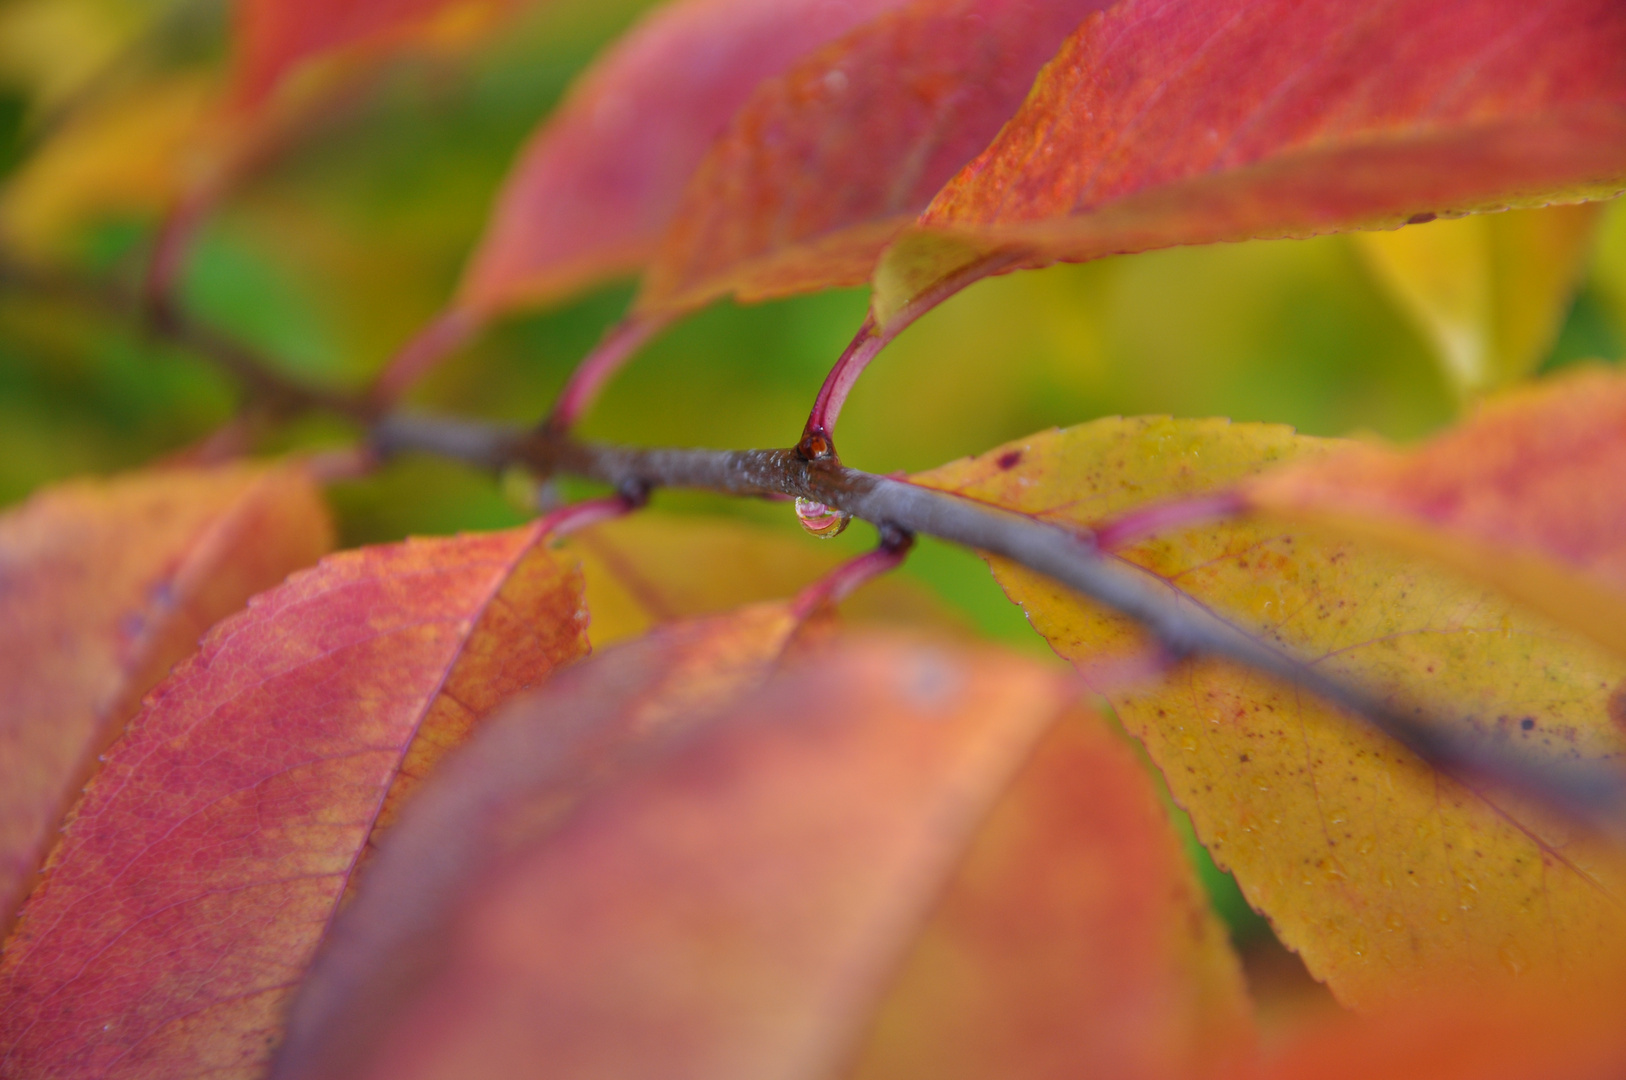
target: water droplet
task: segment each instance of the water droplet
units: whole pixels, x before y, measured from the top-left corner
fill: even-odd
[[[797,497],[795,501],[795,511],[799,522],[809,534],[822,539],[832,538],[840,534],[847,526],[851,520],[851,515],[812,500]]]
[[[1372,853],[1376,845],[1375,837],[1368,836],[1362,838],[1357,846],[1357,852],[1361,855],[1368,855]]]
[[[1391,931],[1398,931],[1404,928],[1404,921],[1400,915],[1396,912],[1392,912],[1386,917],[1385,924]]]
[[[1193,737],[1188,735],[1182,741],[1182,746],[1185,751],[1190,752],[1194,752],[1198,750],[1199,745],[1197,740]]]
[[[1499,950],[1500,957],[1505,967],[1511,974],[1516,976],[1521,974],[1528,969],[1529,965],[1528,957],[1515,941],[1509,940]]]

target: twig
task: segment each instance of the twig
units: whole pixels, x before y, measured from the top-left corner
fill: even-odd
[[[920,317],[971,284],[1010,268],[1020,259],[1017,252],[997,251],[980,258],[943,278],[907,302],[883,327],[877,326],[873,315],[867,316],[857,333],[831,369],[817,394],[798,445],[799,452],[809,460],[837,459],[833,438],[836,422],[848,396],[867,367],[886,346]]]
[[[882,526],[879,545],[874,549],[843,563],[802,590],[792,602],[791,609],[797,618],[805,619],[817,610],[838,604],[867,582],[900,566],[915,542],[912,534],[891,526]]]
[[[376,415],[373,408],[362,399],[311,386],[278,371],[274,365],[248,347],[171,309],[157,319],[143,319],[144,305],[137,292],[114,283],[92,280],[59,270],[29,266],[0,251],[0,287],[67,302],[145,327],[151,334],[205,358],[240,382],[262,407],[279,414],[314,409],[331,411],[365,423]]]
[[[1047,576],[1144,626],[1174,658],[1205,656],[1230,661],[1302,689],[1371,724],[1441,771],[1467,781],[1486,780],[1524,793],[1572,815],[1619,831],[1618,813],[1626,806],[1626,778],[1603,764],[1532,762],[1483,741],[1465,739],[1431,722],[1422,709],[1394,703],[1367,690],[1346,683],[1239,628],[1152,573],[1098,550],[1092,536],[906,482],[846,468],[827,460],[806,461],[795,449],[730,451],[631,448],[580,442],[546,429],[528,431],[417,416],[397,416],[384,419],[374,429],[375,445],[382,455],[421,450],[492,469],[520,463],[542,475],[566,473],[626,490],[689,488],[747,497],[795,496],[818,501],[889,530],[930,535],[1011,560]]]

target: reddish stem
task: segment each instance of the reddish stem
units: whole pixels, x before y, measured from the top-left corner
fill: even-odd
[[[1017,252],[994,252],[949,274],[908,301],[884,327],[877,327],[873,315],[869,315],[830,371],[816,398],[797,449],[806,460],[836,459],[833,438],[835,424],[850,392],[868,365],[882,349],[921,316],[969,285],[1010,267],[1020,258]]]
[[[605,385],[645,343],[667,325],[671,319],[663,316],[630,316],[608,331],[598,344],[575,368],[558,398],[548,421],[549,426],[558,431],[568,431],[594,402]]]
[[[593,525],[620,517],[643,505],[644,499],[626,494],[617,494],[589,499],[550,511],[540,519],[542,532],[553,537],[560,537]]]
[[[791,603],[791,613],[799,620],[804,620],[823,607],[836,605],[865,583],[894,569],[902,563],[913,545],[913,535],[896,529],[882,529],[882,543],[874,550],[845,562],[802,590]]]
[[[1149,505],[1097,526],[1094,530],[1095,543],[1100,552],[1114,551],[1149,536],[1172,529],[1237,517],[1246,512],[1247,504],[1237,491],[1225,491],[1183,500]]]
[[[436,316],[398,351],[375,380],[369,393],[371,400],[382,409],[397,401],[448,356],[471,338],[480,327],[482,320],[466,309],[451,307]]]
[[[1074,662],[1076,676],[1093,694],[1107,698],[1153,684],[1162,679],[1182,658],[1160,645],[1155,643],[1147,646],[1134,648],[1127,651],[1097,655],[1088,660]]]
[[[148,317],[161,326],[168,325],[174,318],[176,292],[191,248],[200,229],[215,207],[221,188],[210,184],[187,195],[170,210],[159,225],[141,289],[141,300]]]

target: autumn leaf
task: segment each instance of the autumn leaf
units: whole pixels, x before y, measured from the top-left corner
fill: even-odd
[[[189,188],[213,175],[220,165],[215,81],[203,76],[184,74],[157,78],[110,101],[85,105],[12,176],[0,197],[0,224],[9,242],[36,257],[61,254],[74,229],[97,218],[118,215],[156,216]]]
[[[280,1031],[282,1012],[373,834],[432,763],[496,705],[587,650],[577,581],[547,553],[535,525],[509,532],[406,543],[343,553],[254,600],[247,611],[215,627],[196,654],[155,691],[79,802],[0,962],[0,1074],[22,1077],[260,1075]]]
[[[742,521],[647,510],[570,534],[565,548],[581,562],[587,607],[592,613],[590,635],[596,649],[633,637],[666,622],[726,611],[746,604],[791,597],[840,565],[840,557],[797,536]],[[877,622],[953,631],[964,630],[962,621],[923,589],[892,575],[867,584],[841,606],[842,613],[857,622]]]
[[[1173,1075],[1244,1048],[1248,1030],[1237,965],[1201,899],[1149,783],[1127,750],[1048,670],[1010,655],[870,636],[805,652],[754,690],[732,677],[697,710],[669,715],[651,736],[642,712],[706,668],[671,674],[720,636],[747,647],[763,633],[739,634],[739,615],[673,626],[604,654],[510,711],[445,768],[403,820],[356,904],[345,912],[297,1007],[275,1077],[531,1076],[540,1060],[561,1075],[808,1077],[929,1074],[938,1076]]]
[[[1253,506],[1276,517],[1333,527],[1348,535],[1368,537],[1433,558],[1486,581],[1620,653],[1626,653],[1626,514],[1619,497],[1621,477],[1626,474],[1626,377],[1594,369],[1526,387],[1487,403],[1468,421],[1408,453],[1372,444],[1347,446],[1339,455],[1267,475],[1244,486],[1244,497]],[[1626,699],[1616,713],[1626,719]]]
[[[1449,382],[1464,397],[1507,386],[1529,375],[1547,354],[1574,299],[1603,206],[1591,203],[1437,221],[1390,231],[1352,234],[1355,247],[1371,267],[1375,277],[1428,338]]]
[[[920,0],[859,28],[759,86],[700,164],[652,263],[636,307],[648,315],[691,309],[732,291],[745,300],[866,282],[884,245],[923,210],[939,188],[984,147],[1021,103],[1039,69],[1087,14],[1106,5],[1106,0]]]
[[[95,757],[121,730],[145,693],[191,650],[207,628],[292,571],[315,562],[332,544],[332,530],[321,496],[303,466],[232,466],[210,469],[157,469],[106,481],[77,481],[44,490],[0,518],[0,699],[7,703],[0,711],[0,927],[8,926],[43,860],[62,816],[93,768]]]
[[[660,7],[624,37],[578,80],[564,104],[533,135],[504,183],[483,238],[465,272],[453,307],[467,318],[483,319],[503,309],[553,300],[592,283],[642,268],[677,206],[685,183],[711,144],[758,83],[823,43],[905,1],[863,0],[834,4],[821,0],[682,0]]]
[[[1482,982],[1508,974],[1563,975],[1626,944],[1626,866],[1615,849],[1511,795],[1438,775],[1383,735],[1299,692],[1215,660],[1181,666],[1153,690],[1105,691],[1127,728],[1141,738],[1216,861],[1233,872],[1250,902],[1270,918],[1280,937],[1344,1003],[1367,1009],[1436,980],[1457,976]],[[1626,682],[1626,665],[1502,597],[1340,536],[1252,520],[1171,531],[1117,552],[1249,631],[1448,730],[1541,761],[1608,760],[1626,751],[1626,733],[1611,716],[1611,702]],[[1145,418],[1105,420],[1024,440],[916,477],[916,481],[1064,524],[1092,526],[1154,500],[1187,498],[1235,484],[1277,462],[1323,460],[1346,444],[1300,437],[1281,427]],[[993,559],[995,576],[1057,651],[1079,665],[1141,638],[1142,631],[1030,571]]]
[[[351,0],[342,4],[319,0],[241,0],[235,5],[234,46],[235,50],[234,107],[249,113],[257,110],[287,84],[320,79],[311,69],[320,65],[355,64],[413,47],[433,51],[461,47],[474,40],[516,4],[516,0]]]
[[[1086,20],[1039,77],[1026,103],[988,148],[937,194],[914,230],[893,245],[876,273],[875,318],[883,328],[934,285],[997,253],[1000,270],[1185,244],[1395,227],[1407,221],[1486,210],[1609,197],[1626,187],[1626,11],[1611,0],[1559,0],[1534,6],[1515,0],[1408,0],[1380,5],[1278,0],[1129,0]]]
[[[1514,991],[1492,992],[1474,985],[1441,986],[1438,993],[1369,1018],[1343,1016],[1307,1027],[1275,1052],[1225,1075],[1225,1080],[1363,1080],[1373,1077],[1400,1080],[1601,1080],[1626,1072],[1626,1042],[1619,1023],[1621,996],[1618,979],[1599,994],[1577,994],[1572,987],[1539,981],[1521,983]]]

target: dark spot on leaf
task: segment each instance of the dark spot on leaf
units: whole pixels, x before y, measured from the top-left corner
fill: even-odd
[[[1016,466],[1022,459],[1024,453],[1020,450],[1011,450],[1003,454],[997,459],[997,463],[1000,469],[1004,470],[1008,470]]]
[[[1435,220],[1437,216],[1435,212],[1423,212],[1412,215],[1406,219],[1406,224],[1423,224]]]
[[[1607,711],[1610,718],[1619,728],[1626,729],[1626,680],[1622,680],[1613,690],[1610,694],[1607,703]]]
[[[1520,722],[1521,729],[1527,731],[1532,730],[1535,726],[1535,720],[1531,717],[1526,716]]]
[[[1250,761],[1249,755],[1244,753],[1239,756],[1239,762],[1246,763]]]

